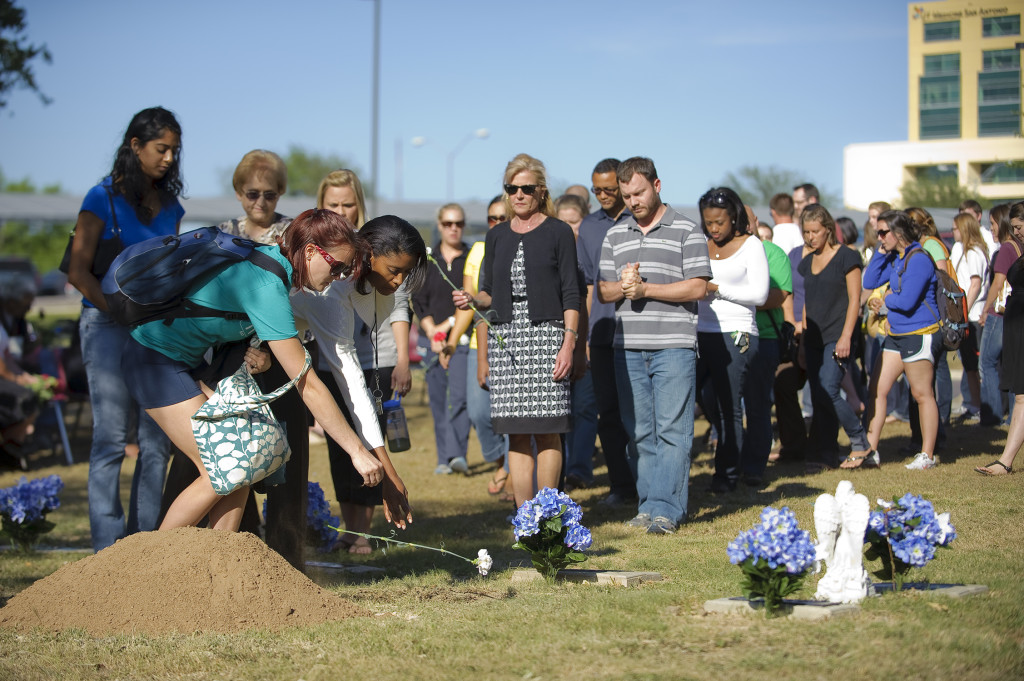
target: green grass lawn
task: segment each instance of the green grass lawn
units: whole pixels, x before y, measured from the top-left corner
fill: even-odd
[[[937,470],[908,472],[896,451],[907,439],[906,425],[887,426],[880,470],[808,476],[795,464],[772,466],[765,489],[741,488],[726,497],[707,494],[713,464],[710,452],[697,451],[691,477],[690,521],[672,536],[650,536],[624,525],[636,508],[609,509],[596,503],[606,492],[605,468],[598,468],[598,487],[573,493],[595,538],[587,568],[657,571],[665,580],[628,588],[566,583],[511,583],[511,569],[529,563],[525,554],[511,550],[513,538],[505,518],[513,509],[485,492],[490,470],[482,464],[474,437],[469,476],[434,476],[435,457],[428,411],[417,386],[407,403],[414,448],[393,457],[411,492],[416,522],[400,537],[474,557],[479,548],[487,548],[496,560],[492,574],[482,579],[469,564],[432,552],[398,547],[364,556],[310,553],[310,559],[373,565],[384,570],[375,577],[316,573],[317,581],[373,611],[373,616],[275,633],[88,636],[81,632],[52,633],[0,630],[0,679],[324,679],[353,678],[452,679],[819,679],[837,676],[858,679],[1024,679],[1024,512],[1021,508],[1023,477],[982,478],[970,469],[992,460],[1001,448],[1005,430],[963,426],[953,429]],[[754,523],[763,505],[788,505],[813,535],[813,500],[845,478],[872,501],[913,491],[934,502],[938,511],[950,511],[959,536],[951,546],[910,580],[988,584],[989,594],[955,600],[909,592],[871,599],[853,616],[815,623],[750,615],[707,614],[702,607],[705,600],[739,594],[740,570],[726,558],[725,544]],[[43,543],[83,548],[81,553],[0,554],[0,596],[5,600],[64,564],[89,554],[85,463],[60,467],[58,459],[42,452],[33,459],[32,477],[56,472],[66,480],[62,508],[49,516],[58,526]],[[333,498],[324,446],[313,447],[311,473]],[[810,597],[818,577],[810,577],[800,596]],[[4,473],[0,486],[11,485],[19,476]],[[87,446],[79,444],[75,460],[84,461]],[[388,533],[381,518],[376,519],[375,532]],[[702,436],[707,424],[698,419],[697,432]]]

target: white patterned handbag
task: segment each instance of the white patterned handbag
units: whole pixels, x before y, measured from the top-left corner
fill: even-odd
[[[295,386],[312,364],[307,351],[304,365],[298,376],[271,393],[263,394],[245,363],[232,375],[221,380],[212,396],[192,417],[192,427],[204,466],[208,472],[214,491],[220,495],[226,495],[242,487],[258,482],[280,468],[290,457],[285,428],[273,417],[269,404]]]

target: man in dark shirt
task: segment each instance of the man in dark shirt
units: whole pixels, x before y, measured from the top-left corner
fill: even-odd
[[[439,240],[432,249],[430,264],[424,284],[412,297],[414,311],[419,320],[421,331],[418,344],[424,365],[430,405],[434,423],[437,458],[436,474],[468,473],[466,457],[470,427],[466,396],[466,380],[468,345],[468,335],[459,340],[457,349],[450,359],[447,370],[440,364],[438,357],[445,345],[448,334],[455,322],[455,307],[452,301],[452,287],[445,280],[445,276],[457,286],[461,285],[468,247],[462,240],[466,214],[459,204],[451,203],[440,208],[438,215]]]
[[[600,302],[594,292],[594,285],[598,277],[601,248],[609,228],[621,217],[629,214],[622,199],[616,176],[618,159],[608,158],[596,164],[592,176],[592,190],[600,206],[598,210],[586,216],[580,226],[577,244],[578,259],[586,277],[587,289],[586,303],[589,314],[588,356],[598,414],[598,434],[608,470],[610,493],[602,502],[611,505],[636,503],[637,495],[635,479],[637,458],[621,420],[614,370],[612,342],[615,328],[615,304]]]

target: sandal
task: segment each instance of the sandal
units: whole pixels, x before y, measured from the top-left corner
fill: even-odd
[[[359,555],[367,555],[372,554],[373,550],[368,541],[363,537],[358,537],[349,547],[347,552],[350,554]]]
[[[846,470],[851,470],[859,468],[880,468],[880,458],[877,450],[870,450],[862,455],[856,456],[852,453],[845,458],[840,464],[840,468]]]
[[[983,467],[975,467],[974,470],[980,474],[987,476],[999,476],[1012,474],[1014,472],[1011,466],[1004,465],[1001,461],[997,460]],[[1004,469],[1004,472],[994,472],[990,469],[995,466],[998,466]]]
[[[488,484],[488,493],[493,496],[499,495],[505,487],[509,473],[502,468],[499,468]]]

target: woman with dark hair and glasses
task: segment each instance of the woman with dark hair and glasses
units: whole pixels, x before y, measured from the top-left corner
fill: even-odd
[[[287,189],[287,168],[282,159],[273,152],[256,149],[245,154],[234,171],[232,182],[236,195],[244,210],[244,216],[221,223],[218,228],[228,233],[244,237],[263,244],[274,245],[281,238],[291,219],[276,212],[277,203]]]
[[[124,348],[122,365],[131,394],[172,440],[174,444],[192,460],[201,476],[186,488],[168,508],[160,529],[195,525],[208,515],[210,528],[237,531],[249,490],[247,485],[220,497],[214,490],[192,430],[191,417],[210,395],[209,387],[192,379],[192,372],[201,365],[206,349],[255,334],[267,345],[290,381],[301,376],[307,355],[298,339],[287,286],[278,276],[248,261],[239,261],[220,270],[215,276],[198,280],[184,295],[188,300],[214,309],[245,313],[242,319],[197,317],[151,322],[136,327]],[[323,290],[338,278],[361,273],[363,242],[343,218],[327,210],[305,210],[292,223],[281,246],[259,246],[260,251],[281,264],[293,289]],[[341,442],[367,487],[383,484],[386,517],[400,528],[412,519],[405,488],[384,451],[369,452],[345,421],[333,397],[315,373],[306,373],[296,386],[299,395],[330,436]],[[252,349],[245,354],[245,361],[254,372],[267,367],[266,354]]]
[[[395,324],[408,324],[407,295],[418,290],[427,272],[426,247],[418,231],[404,219],[388,215],[370,220],[357,232],[366,246],[358,276],[333,283],[321,292],[301,288],[293,289],[291,296],[292,309],[300,327],[308,326],[315,336],[321,368],[317,373],[330,390],[348,422],[360,436],[364,446],[380,457],[385,455],[381,415],[375,403],[392,397],[391,366],[361,362],[357,345],[357,329],[364,328],[374,357]],[[328,436],[327,443],[331,473],[345,529],[365,533],[370,531],[375,506],[383,504],[382,489],[363,486],[362,478],[339,440]],[[369,554],[372,548],[365,538],[342,534],[339,546],[354,554]]]
[[[811,430],[811,445],[806,466],[808,472],[818,472],[838,466],[836,438],[840,423],[850,440],[852,449],[848,459],[860,461],[870,454],[863,426],[858,415],[841,393],[843,378],[854,370],[855,334],[859,332],[862,263],[858,252],[839,243],[836,237],[836,225],[828,211],[820,203],[805,207],[800,219],[805,241],[811,252],[802,259],[798,269],[803,279],[805,292],[803,345],[813,402],[813,418]]]
[[[901,374],[906,375],[913,399],[917,402],[922,438],[921,450],[906,467],[912,470],[927,470],[939,463],[934,453],[938,431],[939,415],[933,389],[935,354],[933,338],[939,327],[936,293],[937,281],[934,262],[918,243],[919,228],[905,212],[890,210],[878,216],[877,229],[880,251],[870,262],[864,274],[863,286],[874,289],[889,283],[889,293],[882,298],[872,299],[868,303],[877,314],[885,308],[887,331],[880,358],[874,369],[869,389],[868,430],[867,437],[870,450],[867,454],[850,456],[841,464],[841,468],[878,467],[881,461],[877,450],[886,415],[886,400],[891,387]]]
[[[116,153],[111,173],[86,194],[77,220],[67,279],[84,295],[80,324],[83,360],[87,374],[93,418],[93,430],[88,481],[89,513],[93,549],[97,552],[130,533],[156,529],[169,452],[168,441],[157,425],[130,398],[119,359],[130,330],[110,318],[101,288],[102,272],[98,272],[96,261],[104,242],[118,238],[125,247],[153,237],[177,234],[184,211],[178,200],[184,190],[181,175],[181,128],[173,113],[157,106],[138,112],[131,120]],[[119,477],[133,423],[137,429],[139,453],[135,469],[127,518],[121,503]]]
[[[480,378],[490,380],[492,424],[495,432],[509,434],[509,466],[517,506],[534,496],[539,487],[557,487],[561,476],[563,455],[560,435],[571,429],[570,377],[579,330],[580,297],[575,240],[570,226],[552,217],[554,210],[547,185],[545,165],[527,154],[519,154],[507,165],[504,175],[505,205],[512,219],[491,229],[487,234],[479,301],[492,309],[493,332],[488,332],[487,351],[488,371],[480,371]],[[466,308],[472,297],[466,292],[457,292],[452,296],[458,307]],[[532,440],[536,442],[537,455],[533,454]]]
[[[766,302],[769,291],[769,271],[767,257],[760,241],[748,234],[749,220],[741,199],[731,188],[721,187],[709,191],[700,198],[701,226],[708,240],[708,248],[713,277],[707,286],[707,297],[699,303],[697,331],[699,354],[697,377],[698,388],[709,379],[714,390],[718,410],[704,408],[719,435],[715,453],[715,471],[711,486],[711,492],[719,493],[734,490],[741,470],[740,452],[743,448],[743,410],[741,404],[741,390],[745,383],[750,358],[756,354],[758,339],[756,308]],[[770,411],[770,403],[762,406]]]

